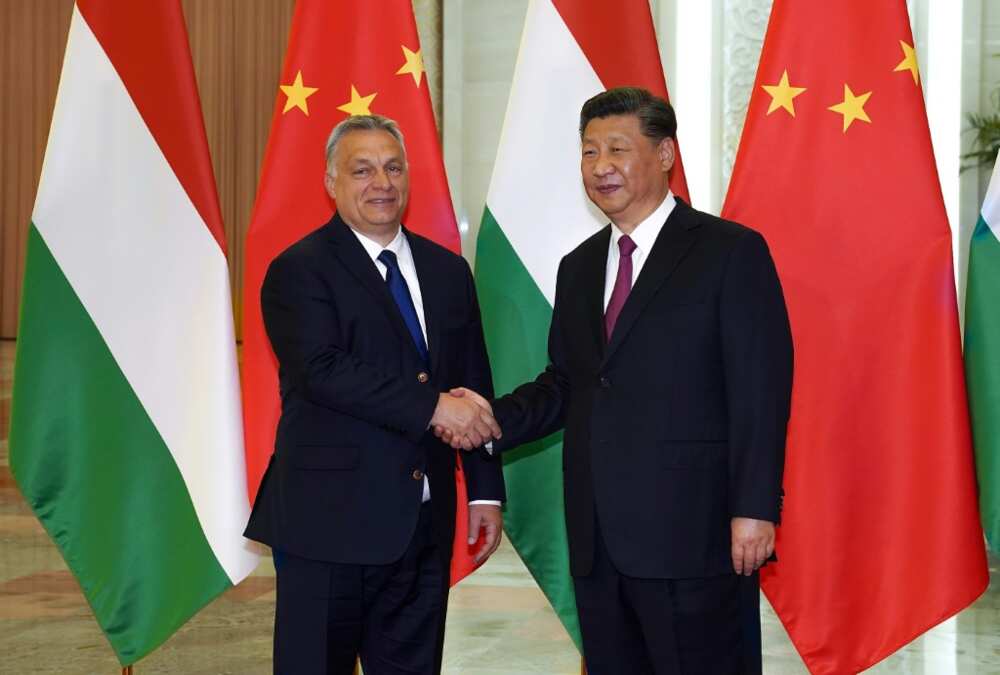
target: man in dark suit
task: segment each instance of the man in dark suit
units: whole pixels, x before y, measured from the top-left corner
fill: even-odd
[[[676,122],[670,104],[641,89],[619,88],[598,95],[586,102],[581,111],[582,175],[587,194],[612,222],[561,260],[549,339],[550,366],[536,379],[492,403],[504,437],[494,445],[504,450],[564,428],[564,490],[570,557],[587,666],[591,675],[670,673],[741,674],[754,667],[746,664],[738,575],[752,575],[772,555],[780,505],[785,433],[790,405],[793,348],[781,287],[765,241],[754,230],[696,211],[669,192],[669,174],[674,161]]]
[[[400,226],[410,187],[403,138],[394,121],[374,115],[350,117],[335,128],[328,141],[326,187],[338,207],[332,219],[278,256],[268,269],[261,295],[264,323],[279,364],[282,411],[273,455],[257,496],[246,535],[273,547],[277,577],[274,672],[294,675],[352,673],[359,654],[365,674],[439,673],[456,506],[455,452],[428,432],[431,423],[475,440],[477,447],[500,433],[486,407],[440,393],[461,384],[490,397],[492,384],[472,276],[464,259]],[[470,534],[485,532],[480,561],[499,544],[504,487],[500,463],[483,450],[461,456],[470,500]]]

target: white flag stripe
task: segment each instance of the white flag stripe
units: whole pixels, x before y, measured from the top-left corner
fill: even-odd
[[[556,275],[560,259],[608,221],[586,197],[580,178],[580,143],[578,129],[580,108],[587,99],[604,90],[599,78],[550,0],[532,0],[528,10],[498,153],[486,203],[517,254],[551,306],[554,301]]]
[[[1000,242],[1000,159],[995,164],[982,208],[981,214],[985,222],[995,236]]]
[[[243,439],[228,274],[225,257],[170,167],[113,66],[79,11],[75,8],[33,220],[46,243],[171,452],[188,489],[204,533],[221,566],[235,584],[252,571],[258,562],[251,545],[240,536],[249,513],[244,470]]]

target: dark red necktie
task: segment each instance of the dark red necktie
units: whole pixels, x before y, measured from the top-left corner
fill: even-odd
[[[605,326],[606,338],[609,343],[616,323],[632,287],[633,267],[631,257],[636,248],[634,241],[627,235],[623,235],[618,241],[619,251],[619,263],[617,275],[611,296],[605,314]]]

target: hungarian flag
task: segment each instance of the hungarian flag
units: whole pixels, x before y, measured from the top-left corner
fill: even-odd
[[[784,483],[786,495],[777,544],[779,562],[762,570],[762,586],[808,668],[815,673],[855,673],[866,669],[972,602],[987,586],[988,576],[978,512],[949,229],[935,165],[905,0],[817,2],[775,0],[723,215],[761,231],[771,247],[786,295],[795,342],[795,379]]]
[[[276,360],[264,330],[259,295],[268,264],[282,251],[327,221],[335,207],[324,188],[326,141],[334,125],[351,115],[378,114],[397,120],[405,138],[412,193],[402,222],[411,230],[461,254],[461,243],[446,179],[412,7],[409,0],[370,2],[331,2],[327,0],[297,0],[254,212],[247,236],[243,296],[243,379],[247,480],[252,501],[273,451],[280,406]],[[452,583],[456,583],[474,569],[473,554],[467,544],[468,518],[464,478],[460,469],[456,474],[458,497],[455,547],[452,563]]]
[[[153,650],[214,597],[250,574],[258,560],[241,534],[248,515],[233,318],[223,229],[180,0],[125,3],[109,0],[78,0],[71,22],[61,78],[29,235],[17,348],[10,436],[10,465],[22,493],[62,553],[122,665],[133,663]]]
[[[502,133],[477,244],[476,279],[497,393],[507,392],[541,372],[549,362],[546,347],[559,260],[608,221],[587,199],[581,184],[579,118],[582,103],[609,87],[639,85],[666,99],[667,91],[647,0],[599,3],[582,0],[533,0],[529,4]],[[568,557],[562,486],[562,432],[504,454],[504,470],[509,500],[505,508],[505,531],[578,647],[581,643]],[[674,193],[688,199],[679,153],[670,182]],[[606,31],[612,25],[629,39],[609,42]]]
[[[965,363],[977,467],[982,524],[991,548],[1000,553],[1000,160],[995,166],[979,218],[972,235],[969,252],[965,322]]]

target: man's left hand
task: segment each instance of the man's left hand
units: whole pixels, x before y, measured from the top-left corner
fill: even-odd
[[[761,567],[774,551],[775,535],[775,524],[769,521],[738,517],[734,517],[731,522],[732,546],[732,556],[734,572],[748,576]]]
[[[485,532],[485,538],[474,560],[477,565],[486,560],[499,546],[502,533],[502,516],[501,507],[489,504],[470,504],[468,508],[469,521],[468,542],[470,546],[475,545],[480,539],[480,532]]]

